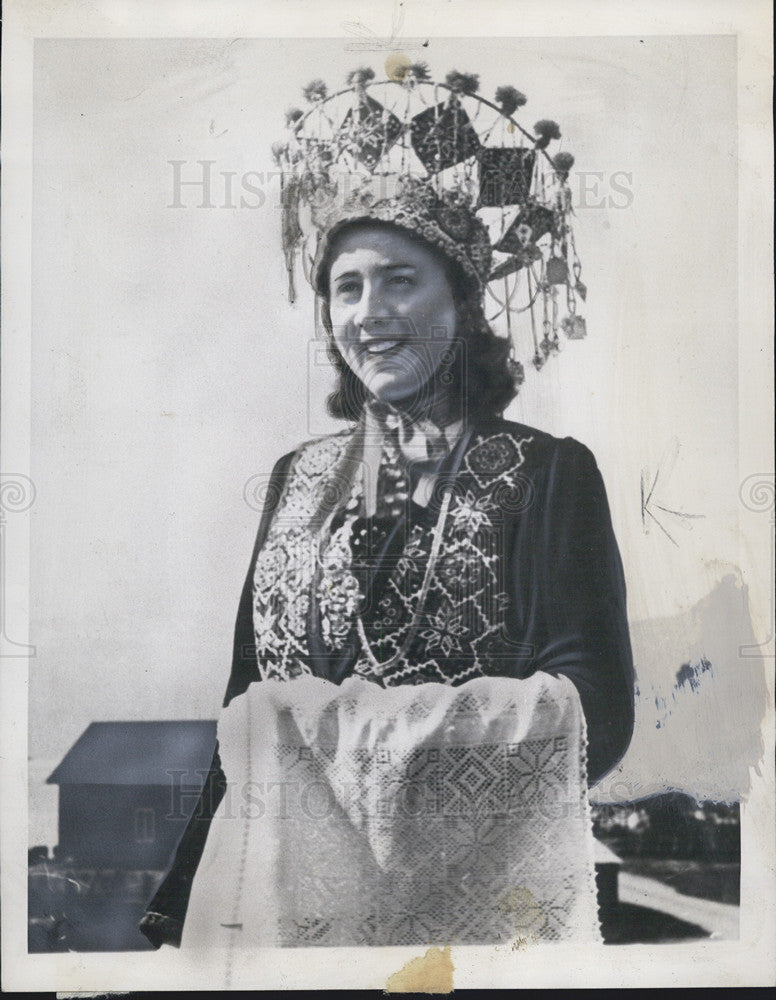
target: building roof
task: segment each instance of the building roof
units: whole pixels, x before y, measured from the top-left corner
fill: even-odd
[[[212,720],[174,720],[170,721],[132,721],[92,722],[82,734],[47,780],[51,784],[160,785],[168,785],[172,779],[187,785],[202,785],[211,762],[216,740],[216,722]],[[174,772],[187,772],[176,777]]]

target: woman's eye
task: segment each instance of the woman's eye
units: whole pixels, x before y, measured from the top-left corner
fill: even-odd
[[[358,290],[358,283],[354,281],[349,281],[351,282],[346,282],[338,286],[337,290],[338,294],[350,294]]]
[[[406,275],[395,275],[389,281],[394,284],[407,285],[412,285],[413,283],[412,278]]]

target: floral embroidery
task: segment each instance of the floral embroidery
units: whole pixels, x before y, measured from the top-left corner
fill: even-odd
[[[514,488],[520,477],[512,475],[524,462],[524,447],[533,440],[503,432],[480,438],[465,456],[457,480],[462,489],[453,499],[442,542],[442,554],[430,582],[421,628],[404,656],[378,679],[362,651],[353,672],[387,685],[433,681],[457,684],[479,675],[511,670],[516,648],[503,640],[503,626],[509,601],[501,576],[503,538],[496,526],[501,514],[497,492],[505,486]],[[324,493],[336,481],[337,465],[349,441],[348,435],[338,435],[303,446],[296,458],[257,561],[254,578],[254,627],[261,678],[289,678],[312,672],[306,634],[310,592],[318,570],[319,580],[316,592],[322,637],[330,652],[342,647],[364,602],[350,539],[355,515],[348,514],[321,553],[311,523]],[[400,649],[416,605],[432,542],[432,527],[418,523],[411,529],[371,621],[364,628],[380,660],[388,660]]]
[[[491,526],[490,513],[497,510],[497,506],[487,494],[482,496],[478,497],[471,490],[467,490],[464,496],[456,496],[453,501],[454,505],[451,511],[451,518],[456,529],[473,535],[482,528]]]
[[[322,636],[331,651],[346,638],[362,601],[362,597],[358,581],[350,569],[352,558],[350,539],[354,518],[350,515],[338,530],[334,532],[321,559],[321,578],[318,590],[318,602],[321,613]]]
[[[276,629],[276,616],[270,612],[263,613],[254,612],[254,627],[257,649],[260,654],[264,654],[268,651],[273,650],[277,647],[280,638]]]
[[[280,551],[264,548],[258,555],[255,573],[255,586],[261,590],[270,590],[277,584],[283,569],[284,561]]]
[[[465,456],[465,466],[472,475],[480,488],[492,486],[499,481],[510,481],[510,474],[524,463],[523,446],[532,441],[533,437],[516,440],[511,434],[504,432],[481,439]]]
[[[405,546],[401,556],[397,563],[397,568],[398,572],[404,575],[420,572],[420,563],[424,554],[424,549],[422,543],[423,529],[416,525],[413,529]]]
[[[306,638],[306,618],[309,607],[309,598],[317,563],[316,539],[308,527],[320,501],[321,489],[344,452],[349,439],[348,435],[337,435],[304,445],[297,454],[255,566],[253,585],[253,622],[260,678],[289,678],[311,673]]]
[[[454,609],[450,604],[439,608],[431,621],[431,626],[420,633],[420,637],[426,640],[428,649],[440,648],[445,656],[449,656],[452,651],[461,652],[460,638],[466,634],[467,630],[462,623],[460,614],[456,614]]]
[[[442,560],[437,570],[438,579],[449,595],[457,601],[462,601],[479,593],[491,578],[488,572],[488,554],[480,548],[470,545],[470,546],[453,551]]]

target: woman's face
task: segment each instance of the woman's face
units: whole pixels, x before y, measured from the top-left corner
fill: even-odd
[[[455,334],[456,314],[454,298],[444,266],[437,256],[398,229],[366,226],[350,226],[335,240],[329,276],[329,306],[334,340],[344,360],[371,393],[383,402],[410,405],[422,395],[421,391],[439,368]]]

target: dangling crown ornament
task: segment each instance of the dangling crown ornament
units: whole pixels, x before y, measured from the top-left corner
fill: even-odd
[[[426,65],[402,63],[388,80],[377,81],[372,68],[357,69],[348,75],[345,88],[330,94],[323,80],[314,80],[302,91],[309,107],[287,111],[288,139],[273,145],[273,153],[281,170],[282,231],[291,302],[295,297],[295,259],[300,250],[305,272],[315,291],[323,291],[318,265],[338,227],[358,219],[388,221],[420,235],[454,259],[473,290],[484,296],[485,314],[490,324],[504,324],[512,345],[511,371],[517,385],[525,379],[517,316],[528,313],[534,367],[540,371],[548,357],[560,349],[559,329],[571,340],[586,336],[585,319],[577,313],[577,301],[586,297],[571,221],[573,215],[568,176],[575,159],[566,151],[550,153],[550,145],[562,137],[556,122],[542,118],[529,133],[513,116],[527,98],[512,86],[498,87],[494,103],[477,94],[478,76],[451,71],[442,83],[431,81]]]

